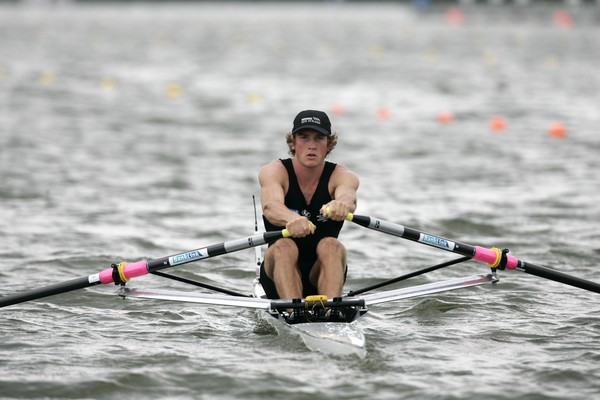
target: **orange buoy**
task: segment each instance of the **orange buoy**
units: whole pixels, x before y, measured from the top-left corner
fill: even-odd
[[[567,130],[565,126],[561,123],[557,122],[552,124],[548,130],[548,132],[551,137],[558,138],[563,138],[567,136]]]
[[[489,125],[491,130],[496,132],[505,130],[507,125],[505,119],[501,117],[498,116],[491,119]]]
[[[554,22],[555,26],[562,28],[571,28],[573,25],[573,19],[570,13],[564,10],[559,10],[554,13]]]
[[[331,112],[336,115],[340,115],[344,114],[346,110],[344,106],[345,105],[343,105],[339,103],[334,103],[331,108]]]
[[[440,123],[446,124],[452,122],[453,120],[454,122],[455,116],[452,112],[448,111],[443,111],[438,114],[437,119]]]
[[[391,115],[390,109],[383,107],[377,111],[377,118],[381,120],[386,120],[390,119]]]
[[[456,26],[463,25],[465,20],[465,18],[463,12],[457,7],[449,7],[445,13],[445,19],[448,24]]]

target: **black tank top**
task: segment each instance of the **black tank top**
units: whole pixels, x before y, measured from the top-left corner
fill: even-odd
[[[343,221],[334,221],[324,218],[319,212],[321,207],[332,200],[328,187],[329,180],[337,164],[326,161],[324,169],[320,178],[316,189],[308,205],[301,190],[293,167],[291,158],[280,160],[285,167],[288,173],[289,185],[284,202],[289,209],[308,218],[316,227],[315,233],[302,238],[293,238],[299,248],[300,262],[305,261],[312,265],[316,259],[316,248],[319,241],[325,237],[333,237],[337,238],[343,225]],[[281,230],[285,228],[276,226],[269,222],[263,214],[263,220],[267,231]]]

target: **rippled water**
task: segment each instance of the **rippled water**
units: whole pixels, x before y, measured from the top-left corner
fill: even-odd
[[[449,24],[443,7],[423,14],[401,5],[142,5],[111,4],[38,9],[6,5],[0,7],[0,295],[89,275],[117,261],[158,257],[251,234],[254,228],[252,196],[258,194],[256,171],[270,159],[287,156],[283,136],[296,112],[307,107],[328,110],[341,139],[330,159],[347,165],[361,176],[358,214],[371,215],[472,244],[508,247],[515,256],[595,281],[600,257],[599,149],[600,101],[598,8],[570,9],[575,24],[569,28],[554,22],[555,7],[466,7],[464,25]],[[508,270],[499,284],[374,307],[360,322],[367,336],[368,354],[364,359],[332,357],[309,351],[293,336],[278,335],[253,312],[156,301],[121,301],[112,287],[97,287],[2,309],[0,323],[0,398],[225,398],[588,399],[600,394],[599,295]],[[448,254],[348,224],[342,234],[351,258],[348,291],[449,259]],[[245,251],[182,267],[183,275],[249,293],[254,252]],[[414,279],[418,283],[485,272],[484,264],[468,263]],[[143,276],[131,285],[186,290],[181,284]],[[547,131],[555,121],[565,125],[568,137],[554,138]],[[444,109],[455,113],[454,122],[441,125],[435,117]],[[506,120],[506,129],[492,132],[488,122],[498,115]]]

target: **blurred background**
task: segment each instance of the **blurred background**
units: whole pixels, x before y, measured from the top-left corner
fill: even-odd
[[[600,138],[600,4],[586,1],[324,1],[300,2],[40,1],[0,1],[0,295],[86,276],[117,262],[160,257],[253,233],[258,169],[271,160],[288,156],[284,137],[298,111],[311,108],[327,111],[341,139],[329,159],[345,164],[362,178],[357,211],[474,245],[506,247],[519,258],[594,280],[600,259]],[[516,272],[504,271],[499,285],[387,305],[373,310],[362,319],[369,346],[366,360],[339,360],[308,352],[296,339],[280,337],[258,322],[254,313],[159,302],[124,302],[114,295],[114,287],[96,287],[2,310],[0,321],[0,398],[113,398],[126,392],[132,398],[279,398],[588,399],[600,393],[599,310],[597,295]],[[340,234],[350,254],[348,291],[449,259],[437,250],[349,225]],[[253,252],[241,252],[185,266],[177,273],[239,291],[249,291],[253,273]],[[405,283],[412,284],[487,272],[485,265],[468,263]],[[144,276],[134,286],[186,290],[178,284]]]

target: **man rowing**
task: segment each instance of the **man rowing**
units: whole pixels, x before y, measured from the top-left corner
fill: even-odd
[[[275,160],[261,168],[259,175],[264,225],[267,231],[286,229],[292,234],[292,238],[282,238],[271,244],[265,254],[265,259],[260,272],[260,281],[269,298],[295,299],[318,294],[325,295],[331,299],[341,295],[347,272],[345,247],[337,238],[347,214],[355,211],[357,199],[356,193],[359,186],[359,178],[345,166],[324,160],[337,145],[338,134],[331,131],[331,123],[326,113],[314,110],[304,110],[295,117],[292,130],[286,134],[286,138],[291,158]]]

